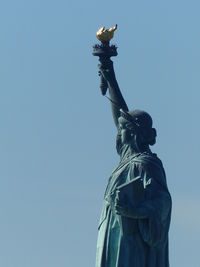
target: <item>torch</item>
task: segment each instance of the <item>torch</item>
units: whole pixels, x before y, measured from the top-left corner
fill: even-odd
[[[109,29],[105,29],[105,27],[100,28],[97,32],[96,35],[97,38],[101,43],[93,46],[93,54],[94,56],[98,56],[99,58],[100,63],[107,62],[109,61],[111,57],[116,56],[117,56],[117,48],[114,44],[110,45],[110,41],[113,37],[114,36],[114,32],[117,28],[117,23],[115,26]],[[108,87],[107,81],[104,78],[100,73],[100,88],[103,96],[104,95],[105,95],[107,91]]]

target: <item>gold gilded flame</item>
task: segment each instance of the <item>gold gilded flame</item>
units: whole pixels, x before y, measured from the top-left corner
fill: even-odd
[[[113,38],[114,34],[114,32],[117,28],[117,23],[114,27],[107,29],[105,29],[105,27],[100,28],[97,32],[96,35],[97,39],[101,41],[102,42],[108,42]]]

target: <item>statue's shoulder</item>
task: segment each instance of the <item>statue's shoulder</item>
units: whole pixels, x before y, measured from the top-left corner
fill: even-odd
[[[137,163],[143,167],[144,168],[149,170],[150,169],[157,169],[163,172],[164,170],[162,162],[157,155],[157,154],[149,152],[144,152],[140,154],[137,157],[133,158],[133,162],[136,163]]]
[[[140,172],[143,173],[147,173],[147,175],[154,179],[159,184],[163,186],[165,187],[163,188],[167,188],[166,177],[165,171],[161,160],[160,160],[156,154],[150,152],[146,152],[142,153],[137,157],[133,159],[135,163],[139,164]]]
[[[162,161],[160,159],[157,155],[157,154],[150,152],[144,152],[139,154],[137,155],[139,156],[135,157],[135,161],[147,163],[148,162],[150,162],[154,164],[162,165]]]

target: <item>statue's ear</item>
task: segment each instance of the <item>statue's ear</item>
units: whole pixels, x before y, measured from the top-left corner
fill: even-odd
[[[130,130],[131,131],[133,131],[134,130],[132,124],[128,122],[128,123],[125,124],[126,128]]]

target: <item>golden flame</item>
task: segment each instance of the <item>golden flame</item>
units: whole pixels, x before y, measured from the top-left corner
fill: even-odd
[[[105,29],[105,27],[100,28],[97,32],[96,35],[97,39],[101,41],[102,42],[108,42],[113,38],[114,34],[114,32],[117,28],[117,23],[114,27],[107,29]]]

